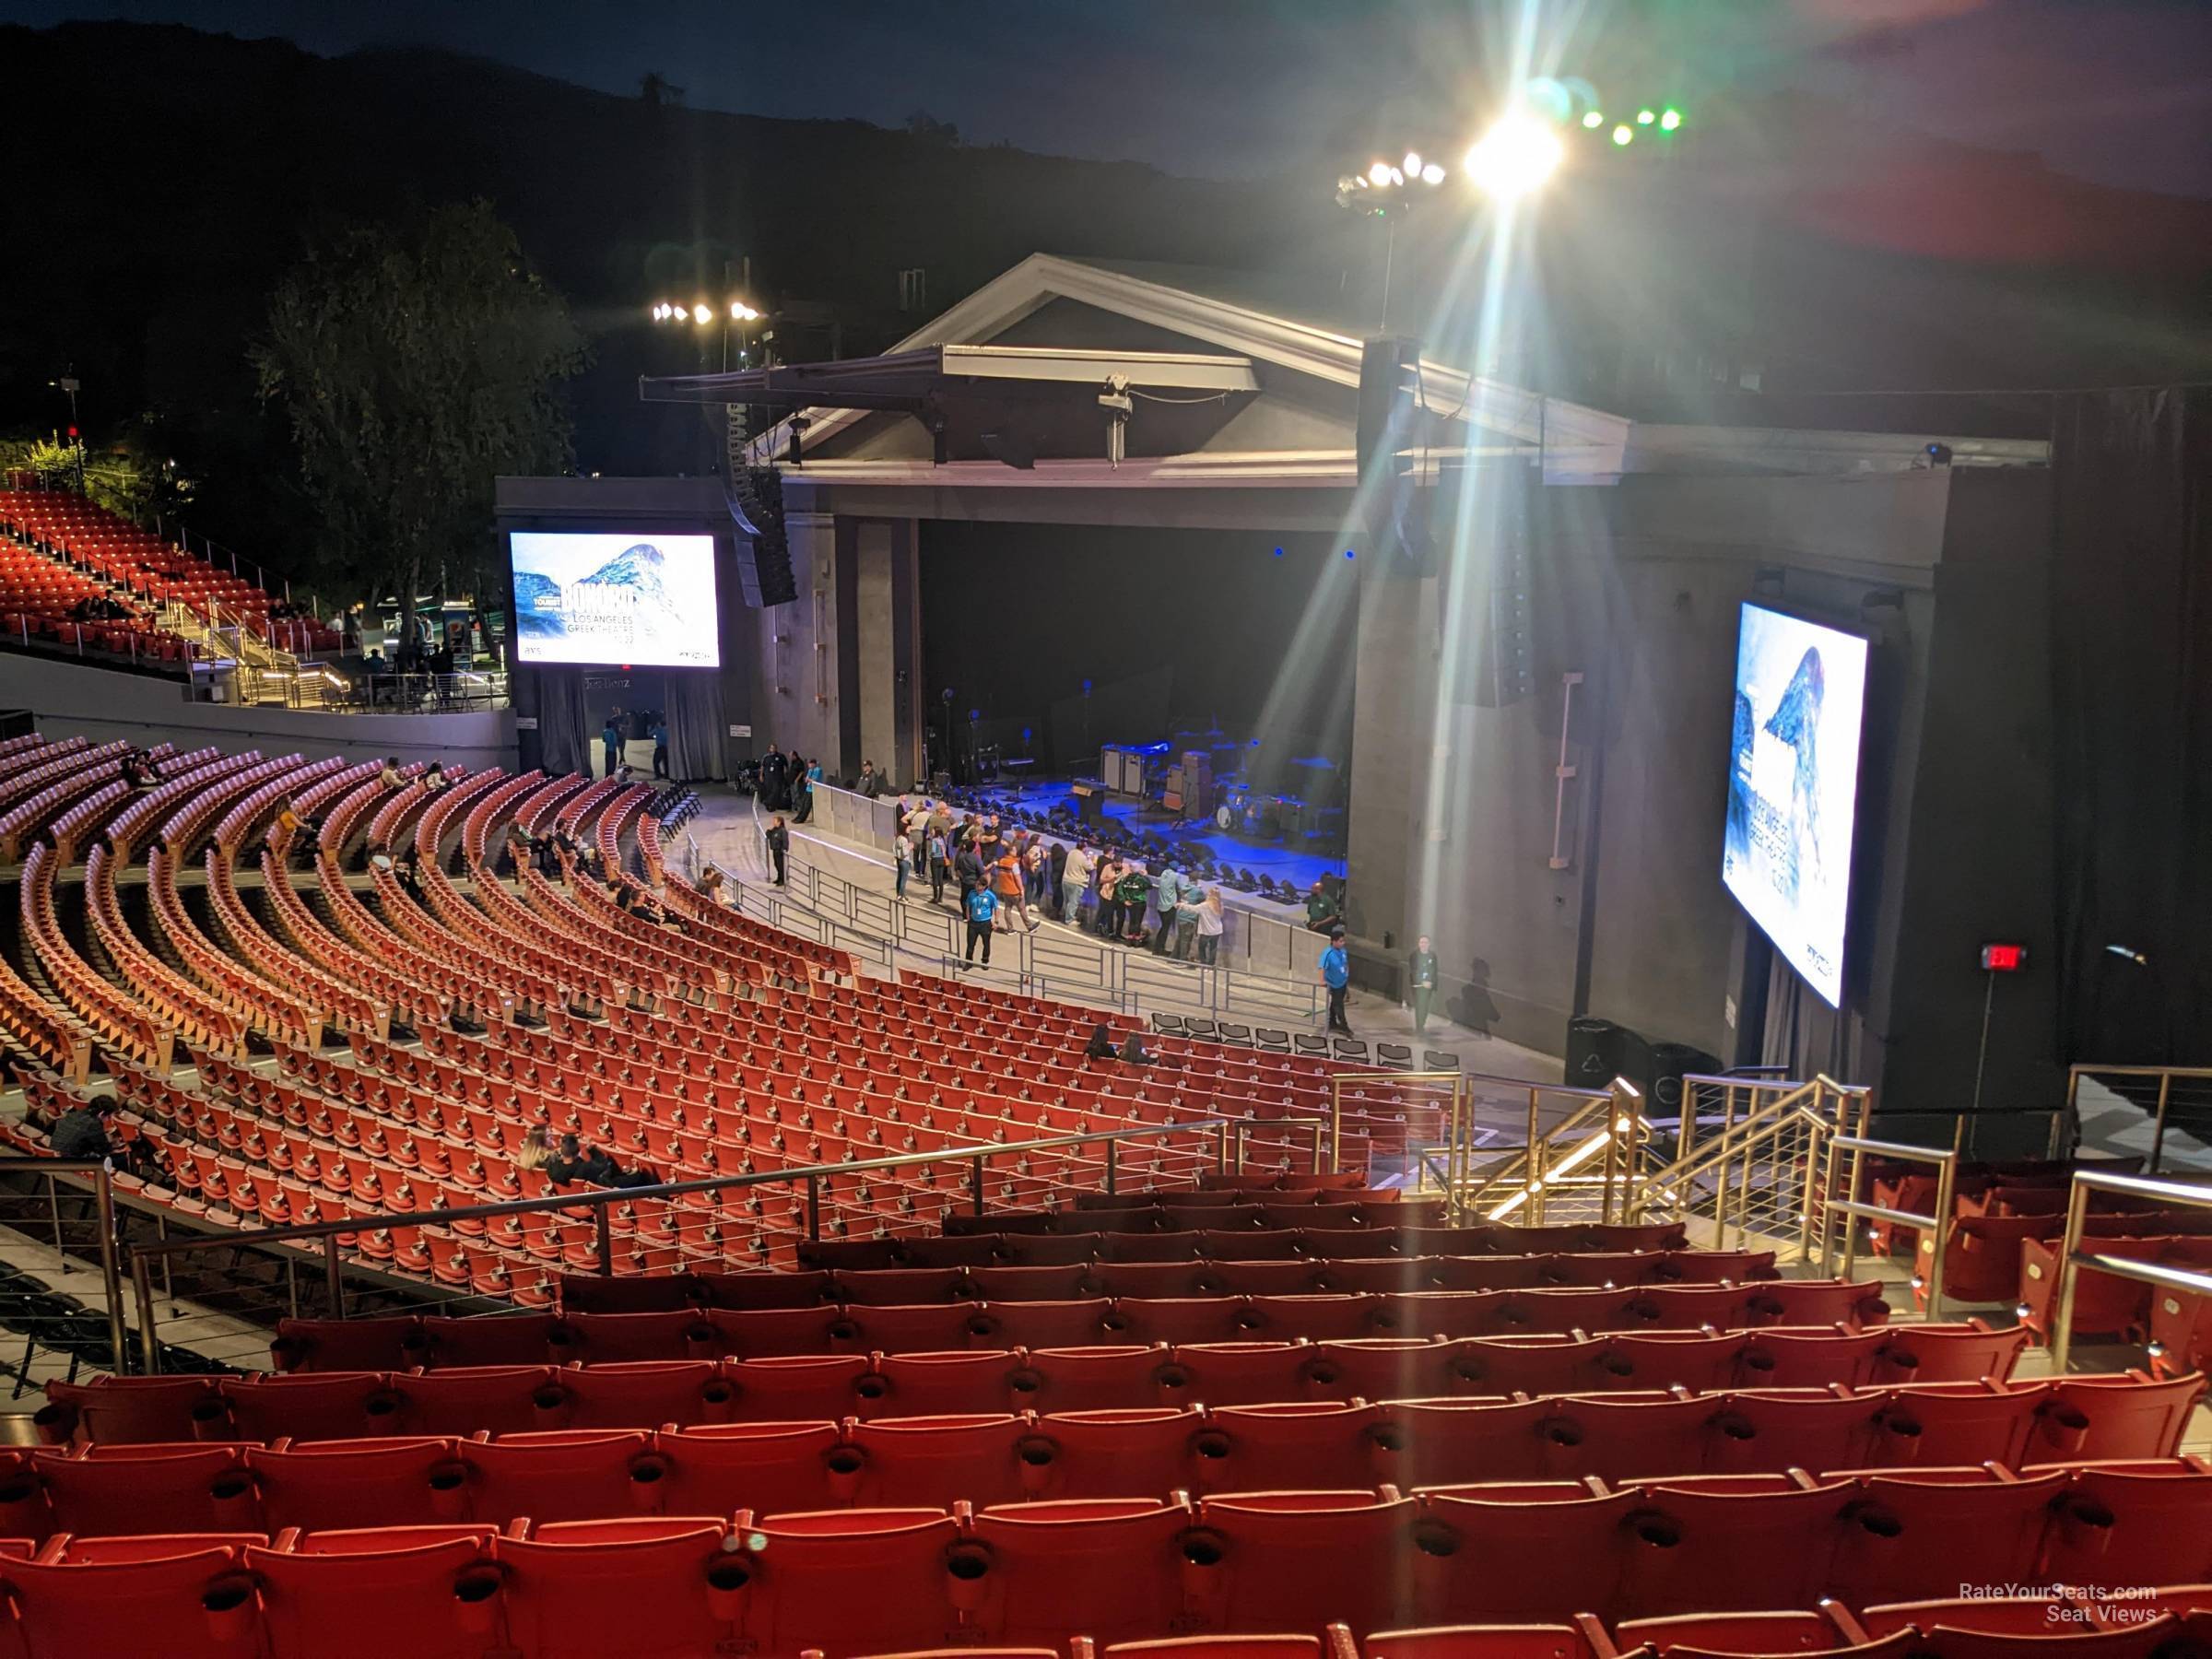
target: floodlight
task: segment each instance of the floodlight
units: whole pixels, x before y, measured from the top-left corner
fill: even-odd
[[[1445,177],[1445,170],[1439,164],[1431,162],[1423,168],[1420,174],[1422,181],[1430,185],[1440,184]]]
[[[1423,171],[1422,159],[1418,152],[1409,151],[1406,156],[1402,164],[1402,171],[1406,178],[1418,178]]]
[[[1647,107],[1639,110],[1636,116],[1637,124],[1642,126],[1648,126],[1653,124],[1656,119],[1656,115],[1653,111]]]
[[[1673,132],[1679,128],[1682,124],[1683,118],[1679,111],[1669,107],[1661,113],[1658,124],[1663,131]]]
[[[1612,141],[1616,146],[1626,147],[1633,141],[1635,130],[1624,123],[1615,126],[1611,134]]]
[[[1582,125],[1586,129],[1594,130],[1602,126],[1605,119],[1602,112],[1594,109],[1585,112],[1582,119]]]
[[[1369,168],[1367,176],[1370,182],[1377,188],[1386,187],[1392,181],[1393,170],[1387,162],[1377,160]]]
[[[1558,168],[1564,151],[1556,131],[1547,123],[1529,113],[1513,113],[1501,118],[1468,152],[1465,168],[1477,185],[1488,194],[1500,199],[1515,199],[1539,189]]]
[[[695,323],[700,325],[706,324],[712,317],[712,312],[703,301],[693,306],[692,316]]]

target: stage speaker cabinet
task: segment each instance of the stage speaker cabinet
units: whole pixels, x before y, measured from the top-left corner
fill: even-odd
[[[1515,467],[1498,480],[1495,512],[1488,521],[1477,566],[1482,616],[1481,658],[1474,687],[1477,706],[1507,707],[1534,696],[1536,687],[1533,582],[1535,492],[1540,488],[1540,476],[1532,468]]]
[[[773,538],[738,536],[736,561],[739,587],[744,605],[749,609],[760,609],[794,602],[797,595],[787,544],[779,537]]]
[[[1171,787],[1177,798],[1168,805],[1188,821],[1202,820],[1210,815],[1214,789],[1211,756],[1206,751],[1194,750],[1183,753],[1181,765],[1171,774]]]
[[[1413,450],[1421,441],[1421,414],[1417,402],[1421,343],[1405,336],[1382,336],[1364,341],[1356,418],[1356,457],[1368,505],[1367,541],[1376,557],[1425,571],[1432,566],[1428,500],[1432,492],[1420,487],[1413,475]]]

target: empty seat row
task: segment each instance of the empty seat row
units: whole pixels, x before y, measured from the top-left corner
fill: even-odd
[[[1327,1415],[1371,1399],[1403,1416],[1389,1391],[1428,1380],[1395,1374],[1374,1355],[1315,1353],[1300,1371],[1268,1344],[1173,1348],[612,1363],[592,1367],[485,1366],[434,1371],[50,1382],[41,1432],[103,1446],[183,1440],[342,1439],[403,1433],[512,1432],[555,1428],[645,1429],[664,1425],[1094,1410],[1140,1412],[1263,1404]],[[1754,1468],[1986,1461],[2047,1463],[2072,1456],[2162,1455],[2173,1451],[2203,1382],[2196,1376],[2158,1382],[2135,1373],[2101,1378],[1696,1392],[1661,1387],[1534,1398],[1496,1393],[1411,1397],[1430,1434],[1482,1466],[1456,1477],[1485,1478],[1594,1462],[1588,1473],[1653,1472],[1680,1473],[1714,1465]],[[1365,1364],[1375,1393],[1349,1385]]]
[[[1345,1489],[1472,1482],[1594,1483],[1698,1478],[1720,1489],[1780,1490],[1812,1480],[1804,1471],[1894,1471],[1948,1484],[1979,1482],[2012,1467],[2164,1465],[2150,1418],[2119,1413],[2080,1440],[2095,1456],[2052,1461],[2053,1437],[1972,1407],[1970,1395],[1897,1394],[1854,1412],[1769,1392],[1709,1401],[1587,1399],[1509,1403],[1287,1404],[1053,1413],[982,1413],[634,1427],[605,1426],[218,1442],[169,1441],[7,1453],[0,1463],[0,1535],[44,1536],[53,1532],[130,1533],[568,1518],[631,1514],[789,1511],[917,1502],[936,1506],[1269,1490],[1310,1482]]]
[[[2089,1471],[1951,1484],[1866,1477],[1743,1492],[1672,1482],[1612,1490],[1461,1487],[1416,1492],[1300,1490],[1147,1500],[718,1514],[316,1531],[201,1533],[136,1544],[71,1540],[0,1562],[15,1618],[32,1655],[137,1653],[152,1639],[165,1654],[477,1659],[489,1652],[540,1656],[749,1654],[770,1659],[989,1649],[1056,1652],[1073,1632],[1100,1643],[1212,1635],[1303,1638],[1488,1623],[1635,1628],[1642,1619],[1818,1609],[1824,1599],[1871,1611],[1958,1597],[1960,1584],[2098,1584],[2112,1596],[2160,1586],[2200,1586],[2212,1569],[2212,1476],[2191,1471]],[[1266,1641],[1202,1642],[1194,1656],[1282,1659],[1314,1649]]]
[[[1559,1226],[1520,1228],[1493,1224],[1339,1229],[1203,1230],[1160,1233],[1103,1233],[992,1230],[987,1214],[978,1226],[953,1236],[811,1241],[799,1252],[803,1266],[825,1270],[1005,1265],[1068,1265],[1094,1261],[1267,1260],[1297,1255],[1396,1254],[1450,1256],[1662,1253],[1688,1248],[1682,1224]]]
[[[1953,1325],[1916,1324],[1854,1331],[1841,1325],[1768,1326],[1742,1332],[1667,1331],[1442,1338],[1356,1338],[1317,1341],[1239,1341],[1246,1352],[1282,1356],[1285,1398],[1338,1384],[1367,1395],[1473,1392],[1547,1394],[1625,1387],[1793,1386],[2009,1378],[2029,1334],[1973,1321]],[[1014,1340],[1084,1330],[1064,1315],[1088,1304],[1014,1304],[957,1308],[832,1308],[554,1315],[541,1312],[474,1319],[407,1315],[350,1320],[283,1320],[271,1345],[273,1365],[284,1372],[439,1369],[489,1364],[557,1364],[1024,1348],[1076,1351],[1081,1343]]]

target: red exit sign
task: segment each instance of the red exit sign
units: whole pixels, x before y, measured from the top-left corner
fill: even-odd
[[[1988,972],[2016,972],[2024,969],[2028,959],[2028,949],[2024,945],[2012,943],[1984,944],[1981,950],[1981,967]]]

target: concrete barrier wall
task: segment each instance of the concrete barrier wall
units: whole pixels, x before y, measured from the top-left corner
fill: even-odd
[[[35,716],[35,728],[51,738],[82,735],[96,743],[124,739],[150,744],[169,740],[183,750],[213,745],[235,752],[255,747],[266,754],[299,753],[306,758],[396,756],[404,762],[435,759],[470,769],[517,764],[513,716],[509,711],[469,711],[426,714],[336,713],[191,701],[182,682],[0,652],[0,707],[28,709]]]

